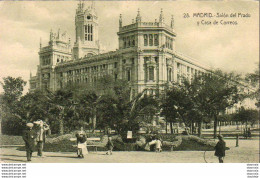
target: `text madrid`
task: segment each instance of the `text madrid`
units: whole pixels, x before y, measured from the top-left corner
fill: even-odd
[[[211,13],[193,13],[193,17],[201,17],[199,18],[207,17],[211,18],[212,17],[235,17],[244,18],[251,17],[251,15],[247,13],[246,14],[242,13],[229,13],[231,14],[224,13],[216,13],[216,15],[214,15]]]

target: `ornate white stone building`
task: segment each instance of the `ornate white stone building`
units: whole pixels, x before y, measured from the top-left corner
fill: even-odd
[[[73,83],[80,83],[84,82],[88,85],[93,85],[101,76],[111,75],[115,80],[120,79],[124,79],[128,81],[131,88],[132,97],[146,89],[147,94],[159,94],[164,88],[165,84],[169,84],[180,81],[182,75],[190,78],[195,75],[205,72],[209,69],[206,65],[202,64],[197,61],[176,52],[175,47],[176,34],[174,28],[174,20],[173,16],[168,26],[167,24],[162,9],[158,21],[148,22],[143,22],[139,9],[135,21],[128,25],[123,25],[122,15],[120,13],[119,22],[119,30],[118,32],[119,46],[118,50],[105,53],[100,53],[100,49],[98,33],[98,17],[94,6],[85,8],[83,3],[79,3],[76,11],[75,24],[76,41],[73,46],[65,33],[58,32],[57,34],[50,32],[50,38],[48,46],[40,47],[39,56],[39,63],[36,76],[31,76],[30,83],[30,90],[41,89],[47,89],[55,91],[68,85],[73,85]]]

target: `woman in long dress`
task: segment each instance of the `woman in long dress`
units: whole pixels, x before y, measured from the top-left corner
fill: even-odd
[[[77,145],[78,151],[77,149],[77,154],[79,158],[84,158],[84,156],[88,154],[87,145],[87,137],[84,131],[81,131],[76,134],[77,140]]]

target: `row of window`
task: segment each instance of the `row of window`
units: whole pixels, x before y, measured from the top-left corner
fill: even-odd
[[[50,65],[51,62],[50,57],[43,57],[42,60],[42,64],[43,66],[48,65]]]
[[[173,49],[173,39],[167,36],[166,35],[165,47],[169,49]]]
[[[158,34],[144,34],[143,38],[144,36],[144,46],[149,46],[147,45],[152,46],[158,46],[159,45],[159,41]]]
[[[132,36],[124,37],[123,36],[123,40],[124,48],[131,47],[135,46],[135,37],[133,34]]]
[[[50,76],[50,73],[44,73],[46,74],[42,74],[42,78],[48,78],[49,80]]]
[[[202,72],[196,69],[194,69],[188,66],[183,65],[179,63],[177,63],[177,73],[181,73],[185,72],[183,71],[186,67],[186,69],[188,76],[191,72],[191,74],[199,75],[205,73],[203,72]]]
[[[57,55],[57,63],[61,62],[68,61],[69,58],[64,56]]]
[[[89,67],[87,67],[79,69],[71,70],[67,71],[67,75],[79,74],[91,72],[95,72],[103,70],[108,69],[108,64],[102,64],[104,65],[100,65]],[[62,76],[62,74],[64,73],[60,73],[61,78]]]
[[[93,41],[93,26],[89,24],[87,25],[85,25],[85,41]]]

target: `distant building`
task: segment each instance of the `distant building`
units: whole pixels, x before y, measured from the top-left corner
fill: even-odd
[[[75,22],[75,27],[76,41],[73,46],[65,33],[61,33],[60,30],[56,34],[51,31],[50,38],[48,46],[42,47],[40,44],[39,59],[39,63],[36,76],[30,77],[30,91],[37,89],[47,89],[55,91],[68,85],[73,85],[73,83],[85,83],[92,86],[101,76],[111,75],[115,80],[120,79],[124,79],[128,81],[131,88],[131,95],[134,96],[146,89],[146,94],[159,94],[164,88],[165,84],[169,84],[173,82],[180,82],[182,76],[187,76],[190,80],[192,76],[206,72],[210,68],[195,60],[178,53],[175,49],[175,44],[176,34],[174,30],[174,20],[173,15],[168,26],[164,18],[163,9],[160,13],[159,19],[152,22],[143,22],[139,9],[135,19],[130,25],[123,25],[123,19],[121,13],[119,19],[119,32],[118,30],[119,49],[109,52],[101,54],[100,49],[98,31],[98,18],[93,2],[91,7],[85,8],[83,3],[80,2],[76,11]]]

